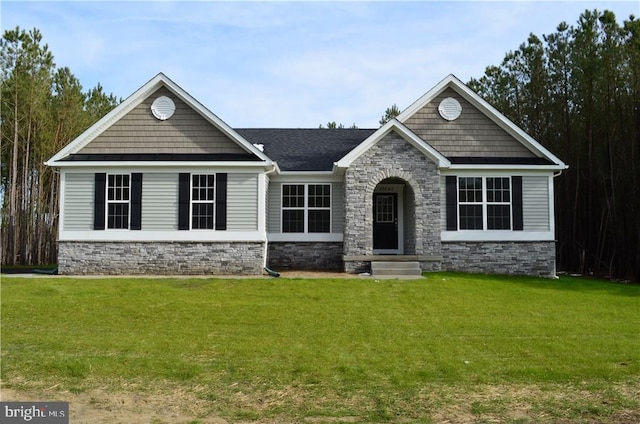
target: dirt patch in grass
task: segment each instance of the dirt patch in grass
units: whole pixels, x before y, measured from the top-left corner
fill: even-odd
[[[565,423],[633,424],[640,422],[640,407],[637,401],[640,397],[640,388],[630,383],[592,390],[578,386],[498,385],[482,385],[473,387],[431,386],[420,391],[412,399],[398,399],[388,402],[385,416],[376,418],[374,401],[366,396],[342,400],[330,395],[322,399],[315,399],[301,389],[291,388],[261,393],[237,393],[235,399],[229,401],[242,409],[244,417],[223,418],[217,412],[221,399],[216,401],[204,399],[201,395],[206,388],[182,388],[150,390],[133,387],[123,387],[117,390],[93,389],[78,393],[55,388],[29,389],[1,388],[2,401],[33,401],[62,400],[70,403],[70,421],[77,424],[102,423],[124,423],[141,422],[157,424],[169,423],[202,424],[253,423],[263,424],[305,422],[315,424],[381,421],[399,423],[413,422],[465,424],[490,422],[535,423]],[[317,406],[335,403],[337,410],[349,403],[352,411],[363,412],[359,415],[322,414],[318,415],[311,413],[300,415],[302,411],[313,411]]]
[[[70,422],[77,424],[151,423],[156,424],[171,423],[225,424],[229,421],[219,417],[209,416],[207,402],[196,398],[192,395],[180,390],[176,390],[171,393],[135,392],[120,391],[112,392],[98,389],[80,393],[72,393],[68,391],[48,392],[45,396],[42,391],[19,391],[3,388],[1,392],[1,401],[52,401],[56,400],[69,402],[70,412]]]

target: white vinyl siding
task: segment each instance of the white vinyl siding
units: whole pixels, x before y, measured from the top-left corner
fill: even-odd
[[[332,233],[342,233],[344,228],[344,183],[332,183],[331,216],[332,222],[331,228]]]
[[[522,181],[523,203],[523,223],[524,231],[546,231],[550,230],[549,213],[549,177],[543,176],[525,176]]]
[[[267,231],[271,233],[281,233],[281,206],[282,202],[281,195],[281,191],[282,183],[277,183],[271,182],[269,185],[269,202],[267,206],[268,212]]]
[[[441,176],[440,181],[440,203],[441,207],[440,218],[440,227],[441,231],[446,231],[446,204],[447,206],[446,199],[446,176]]]
[[[63,229],[69,231],[86,230],[93,231],[94,194],[94,173],[65,173],[65,179],[64,210]]]
[[[149,230],[153,231],[162,230],[177,230],[178,192],[178,174],[170,173],[145,173],[143,177],[142,200],[142,212],[141,216],[142,230]]]
[[[229,173],[227,185],[227,230],[234,231],[257,230],[258,224],[258,174],[243,174]]]
[[[270,179],[268,175],[266,175],[265,178],[265,192],[266,190],[265,197],[265,220],[266,230],[268,233],[269,229],[269,225],[270,215],[271,211],[269,206],[270,204],[270,185],[271,187]]]

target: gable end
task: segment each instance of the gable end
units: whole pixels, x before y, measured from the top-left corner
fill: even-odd
[[[532,152],[451,88],[447,88],[411,116],[405,120],[404,124],[441,153],[450,158],[461,156],[481,157],[485,156],[498,157],[537,157]],[[454,120],[446,120],[440,115],[438,108],[441,102],[448,98],[454,98],[461,104],[462,110],[460,116]]]
[[[121,118],[78,152],[80,154],[111,154],[115,153],[124,154],[140,153],[167,154],[176,153],[239,154],[248,153],[228,136],[205,119],[201,115],[171,92],[166,87],[162,87],[148,97],[132,110]],[[151,108],[152,103],[161,96],[165,96],[173,100],[176,109],[173,115],[169,119],[161,120],[154,117]]]

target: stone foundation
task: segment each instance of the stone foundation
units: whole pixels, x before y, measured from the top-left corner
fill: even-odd
[[[555,242],[537,241],[539,242],[442,242],[442,253],[443,257],[442,270],[492,274],[525,275],[549,278],[555,278],[556,274],[555,261]]]
[[[264,242],[88,242],[60,241],[58,249],[58,273],[68,275],[219,275],[260,275],[262,271],[264,246]]]
[[[268,245],[268,266],[277,271],[290,269],[301,270],[332,270],[341,271],[343,267],[342,255],[343,255],[343,242],[270,242]]]
[[[367,261],[344,261],[344,271],[347,273],[359,274],[360,273],[371,273],[371,262]]]

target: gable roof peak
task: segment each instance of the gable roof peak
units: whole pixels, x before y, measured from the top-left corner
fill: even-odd
[[[346,155],[334,164],[334,168],[348,168],[353,162],[392,131],[394,131],[406,141],[414,146],[426,156],[436,163],[439,168],[448,168],[451,164],[449,160],[408,128],[400,121],[396,118],[392,118],[380,128],[374,132]]]
[[[397,120],[403,123],[421,109],[431,102],[439,95],[448,88],[452,89],[487,117],[538,157],[546,159],[552,162],[560,170],[566,169],[567,165],[537,141],[519,127],[472,90],[463,82],[453,74],[449,74],[431,89],[413,103],[396,117]]]
[[[77,152],[87,145],[146,99],[160,88],[165,87],[199,114],[212,125],[216,127],[247,151],[269,164],[271,160],[255,146],[250,143],[223,121],[163,73],[161,71],[134,92],[108,113],[73,140],[45,163],[50,166],[61,166],[60,161],[69,155]]]

